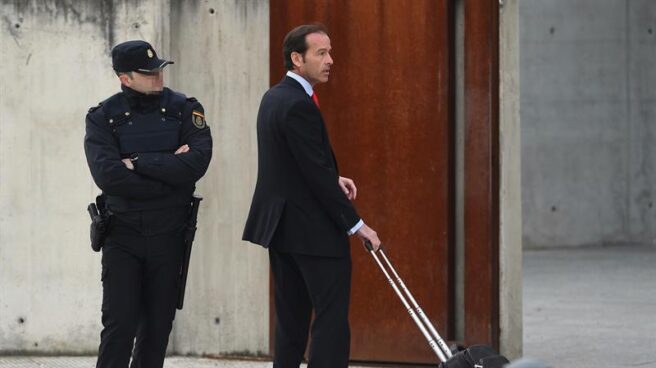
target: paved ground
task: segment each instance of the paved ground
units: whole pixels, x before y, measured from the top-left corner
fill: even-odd
[[[0,359],[0,367],[5,368],[88,368],[95,367],[95,357],[60,357],[56,358],[50,357],[5,357]],[[174,357],[166,360],[165,368],[214,368],[218,367],[225,368],[258,368],[271,367],[269,365],[258,363],[235,361],[220,361],[205,359],[183,358]]]
[[[625,367],[656,368],[656,247],[617,246],[568,250],[537,250],[524,252],[524,355],[548,363],[554,368],[612,368]],[[90,357],[0,357],[0,368],[93,368],[96,360]],[[271,362],[255,362],[172,357],[167,360],[164,368],[271,368]]]
[[[0,357],[0,367],[5,368],[91,368],[95,367],[95,357]],[[164,368],[272,368],[271,362],[254,362],[235,360],[226,360],[204,359],[181,357],[171,357],[166,359]],[[356,366],[360,368],[366,367]]]
[[[656,247],[617,246],[611,247],[568,250],[549,250],[525,252],[524,263],[524,355],[550,363],[554,367],[572,367],[577,368],[656,367]]]

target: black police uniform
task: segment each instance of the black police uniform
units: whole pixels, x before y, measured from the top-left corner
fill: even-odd
[[[162,367],[177,302],[178,278],[184,251],[183,232],[196,182],[204,175],[210,162],[212,147],[210,130],[205,123],[203,107],[198,101],[166,88],[158,95],[145,95],[123,86],[121,91],[88,111],[86,121],[85,152],[93,179],[106,197],[107,209],[113,214],[103,248],[102,263],[102,282],[103,286],[102,319],[103,326],[97,368],[116,367],[127,368],[132,353],[132,367]],[[144,43],[148,46],[147,58],[159,62],[149,45],[142,41],[130,41]],[[175,151],[185,143],[191,148],[188,152],[176,155]],[[121,160],[130,157],[135,167],[130,171]],[[120,62],[114,55],[115,70]],[[128,48],[128,58],[133,50]]]

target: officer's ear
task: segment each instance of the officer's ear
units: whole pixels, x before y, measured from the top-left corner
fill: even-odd
[[[133,80],[131,72],[118,72],[117,75],[122,85],[126,85],[124,86],[129,87],[132,85],[132,80]]]

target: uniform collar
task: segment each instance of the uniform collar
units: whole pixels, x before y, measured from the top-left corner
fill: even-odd
[[[159,108],[163,93],[155,95],[150,95],[141,93],[123,85],[122,84],[121,88],[131,108],[146,109]]]

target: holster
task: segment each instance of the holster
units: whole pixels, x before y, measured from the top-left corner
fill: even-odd
[[[102,194],[96,197],[96,202],[89,204],[87,209],[91,218],[90,233],[91,249],[96,252],[99,252],[104,244],[105,239],[109,228],[109,224],[111,220],[111,212],[107,210],[105,203],[105,198]]]

